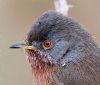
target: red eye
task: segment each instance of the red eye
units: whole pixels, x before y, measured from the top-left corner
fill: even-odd
[[[46,40],[42,42],[42,46],[44,49],[48,49],[53,47],[53,42],[50,40]]]

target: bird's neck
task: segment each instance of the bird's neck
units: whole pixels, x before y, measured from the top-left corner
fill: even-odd
[[[41,70],[35,70],[37,69],[32,70],[34,81],[35,79],[36,85],[56,85],[56,83],[53,78],[52,75],[53,77],[53,71],[55,70],[48,68],[50,69],[48,69],[44,71],[43,69]]]

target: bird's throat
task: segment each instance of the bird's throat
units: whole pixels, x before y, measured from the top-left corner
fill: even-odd
[[[49,60],[48,60],[46,56],[45,58],[45,54],[41,54],[40,52],[31,50],[26,50],[29,62],[31,65],[33,77],[36,82],[37,85],[56,85],[56,84],[52,76],[52,75],[57,69],[57,67],[53,64],[51,64]]]
[[[55,69],[56,68],[49,67],[44,69],[46,70],[44,71],[43,69],[39,70],[40,69],[36,70],[38,69],[32,69],[32,71],[33,77],[36,83],[36,85],[57,85],[54,79],[53,78],[53,73]]]

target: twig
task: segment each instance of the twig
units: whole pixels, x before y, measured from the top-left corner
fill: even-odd
[[[56,11],[68,16],[68,12],[70,7],[72,7],[72,5],[68,5],[68,2],[65,0],[54,0],[55,7]]]

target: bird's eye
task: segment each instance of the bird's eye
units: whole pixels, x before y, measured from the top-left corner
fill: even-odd
[[[42,42],[42,47],[45,49],[49,49],[53,47],[53,43],[52,40],[46,40]]]

